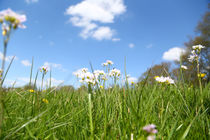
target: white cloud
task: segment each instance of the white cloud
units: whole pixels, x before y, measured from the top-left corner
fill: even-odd
[[[120,38],[113,38],[112,40],[113,42],[117,42],[120,41]]]
[[[26,0],[24,1],[28,4],[32,3],[36,3],[40,0]]]
[[[21,63],[25,66],[31,66],[31,64],[29,60],[22,60]]]
[[[172,48],[165,52],[164,53],[162,58],[165,60],[172,61],[179,61],[180,59],[181,54],[185,53],[185,49],[177,47],[173,47],[175,48]]]
[[[56,86],[60,85],[64,83],[64,80],[58,80],[52,77],[51,80],[51,86]],[[49,79],[48,77],[47,82],[50,83],[50,78]]]
[[[14,56],[6,56],[5,60],[6,62],[10,62],[11,61],[13,57],[15,57],[14,60],[18,60],[18,57]],[[3,54],[4,53],[0,52],[0,58],[2,61]]]
[[[130,43],[129,46],[129,48],[134,48],[136,46],[132,43]]]
[[[109,39],[111,39],[114,33],[115,32],[108,27],[100,27],[96,30],[95,30],[92,36],[98,40]]]
[[[72,5],[66,10],[66,14],[71,16],[69,21],[75,26],[83,28],[80,34],[81,38],[82,37],[85,39],[90,37],[94,38],[98,40],[107,39],[112,39],[113,34],[112,29],[109,28],[111,27],[106,27],[106,32],[103,32],[103,35],[99,34],[104,37],[99,37],[97,36],[98,32],[102,30],[103,27],[100,26],[99,23],[101,24],[114,23],[114,18],[119,15],[125,12],[126,8],[123,2],[123,0],[84,0],[76,5]]]
[[[31,78],[25,77],[18,77],[16,80],[6,79],[4,83],[5,86],[9,87],[15,85],[13,86],[17,87],[23,86],[29,83],[30,79]],[[61,84],[63,84],[64,80],[57,80],[56,78],[52,77],[51,80],[51,86],[57,86]],[[44,80],[43,86],[44,86],[48,85],[49,87],[50,79],[51,78],[48,78]],[[42,83],[41,79],[37,80],[36,83],[37,87],[41,87],[41,83]],[[32,81],[34,80],[33,78]]]
[[[62,71],[66,71],[67,70],[63,68],[61,64],[52,63],[48,62],[45,62],[43,66],[47,67],[49,71],[52,67],[53,68],[58,69]]]
[[[135,77],[129,77],[127,78],[128,82],[129,83],[134,82],[135,83],[139,80]]]

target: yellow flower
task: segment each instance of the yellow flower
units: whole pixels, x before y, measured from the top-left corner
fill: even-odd
[[[104,88],[101,84],[100,87],[100,89],[103,89]]]
[[[204,73],[200,73],[199,72],[198,77],[201,78],[205,77],[206,74]]]
[[[134,83],[135,82],[131,81],[131,84],[134,85]]]
[[[34,90],[32,89],[29,90],[30,93],[34,93]]]
[[[3,29],[2,34],[4,37],[7,33],[7,31],[5,30],[4,31]]]
[[[47,104],[50,102],[48,100],[44,98],[45,99],[42,99],[43,102]]]
[[[159,78],[159,76],[155,76],[154,79]]]

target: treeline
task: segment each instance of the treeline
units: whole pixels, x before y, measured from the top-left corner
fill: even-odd
[[[145,72],[142,75],[139,79],[139,82],[142,82],[146,80],[146,78],[149,83],[154,83],[154,77],[162,75],[163,76],[169,76],[176,80],[182,79],[184,82],[192,84],[198,84],[198,79],[197,68],[195,63],[191,63],[188,59],[192,49],[192,46],[201,44],[202,45],[206,47],[201,51],[199,65],[200,72],[205,74],[205,76],[203,79],[203,83],[208,83],[210,80],[210,4],[208,4],[208,10],[203,16],[201,21],[199,21],[195,31],[196,32],[196,36],[189,39],[189,41],[184,43],[185,48],[186,52],[180,56],[180,61],[176,61],[173,63],[167,62],[163,62],[160,64],[155,65],[150,68]],[[180,70],[181,65],[183,65],[187,67],[187,69],[185,70]]]

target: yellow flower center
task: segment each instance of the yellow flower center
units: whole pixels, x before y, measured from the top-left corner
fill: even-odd
[[[202,78],[205,77],[206,74],[205,73],[201,73],[197,75],[199,76],[198,77]]]

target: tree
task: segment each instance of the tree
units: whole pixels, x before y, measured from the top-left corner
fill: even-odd
[[[175,63],[178,67],[171,69],[171,64],[169,63],[164,63],[158,64],[152,67],[142,74],[143,75],[139,78],[139,82],[143,82],[146,78],[149,83],[153,83],[154,81],[154,77],[157,76],[168,76],[168,74],[174,79],[184,78],[186,83],[191,83],[195,84],[198,83],[197,69],[195,64],[188,61],[188,58],[191,52],[192,48],[192,46],[201,44],[202,45],[206,47],[201,51],[200,58],[199,66],[200,72],[207,74],[205,79],[207,83],[208,82],[210,81],[210,3],[208,6],[208,10],[204,15],[201,21],[200,20],[196,28],[196,30],[197,36],[190,38],[188,42],[184,43],[186,47],[186,51],[181,57],[181,64],[187,66],[188,68],[189,69],[185,70],[182,71],[183,77],[181,76],[180,69],[180,63],[179,61],[175,61]]]
[[[186,75],[184,76],[194,83],[196,83],[198,79],[197,76],[195,65],[188,61],[188,58],[190,53],[192,49],[192,46],[200,44],[206,47],[207,48],[202,49],[201,53],[200,64],[200,70],[201,72],[206,74],[206,79],[208,83],[210,80],[210,3],[208,9],[208,10],[204,15],[202,19],[198,24],[196,28],[196,32],[198,35],[193,38],[189,38],[191,39],[189,41],[185,43],[186,49],[186,53],[181,56],[182,64],[187,66],[188,68],[188,72],[183,74]]]
[[[151,84],[154,83],[155,80],[154,79],[155,76],[167,76],[171,75],[171,63],[167,62],[163,62],[160,64],[154,65],[154,66],[148,69],[147,70],[147,71],[142,74],[142,76],[137,80],[140,82],[141,82],[147,79],[147,82]]]

